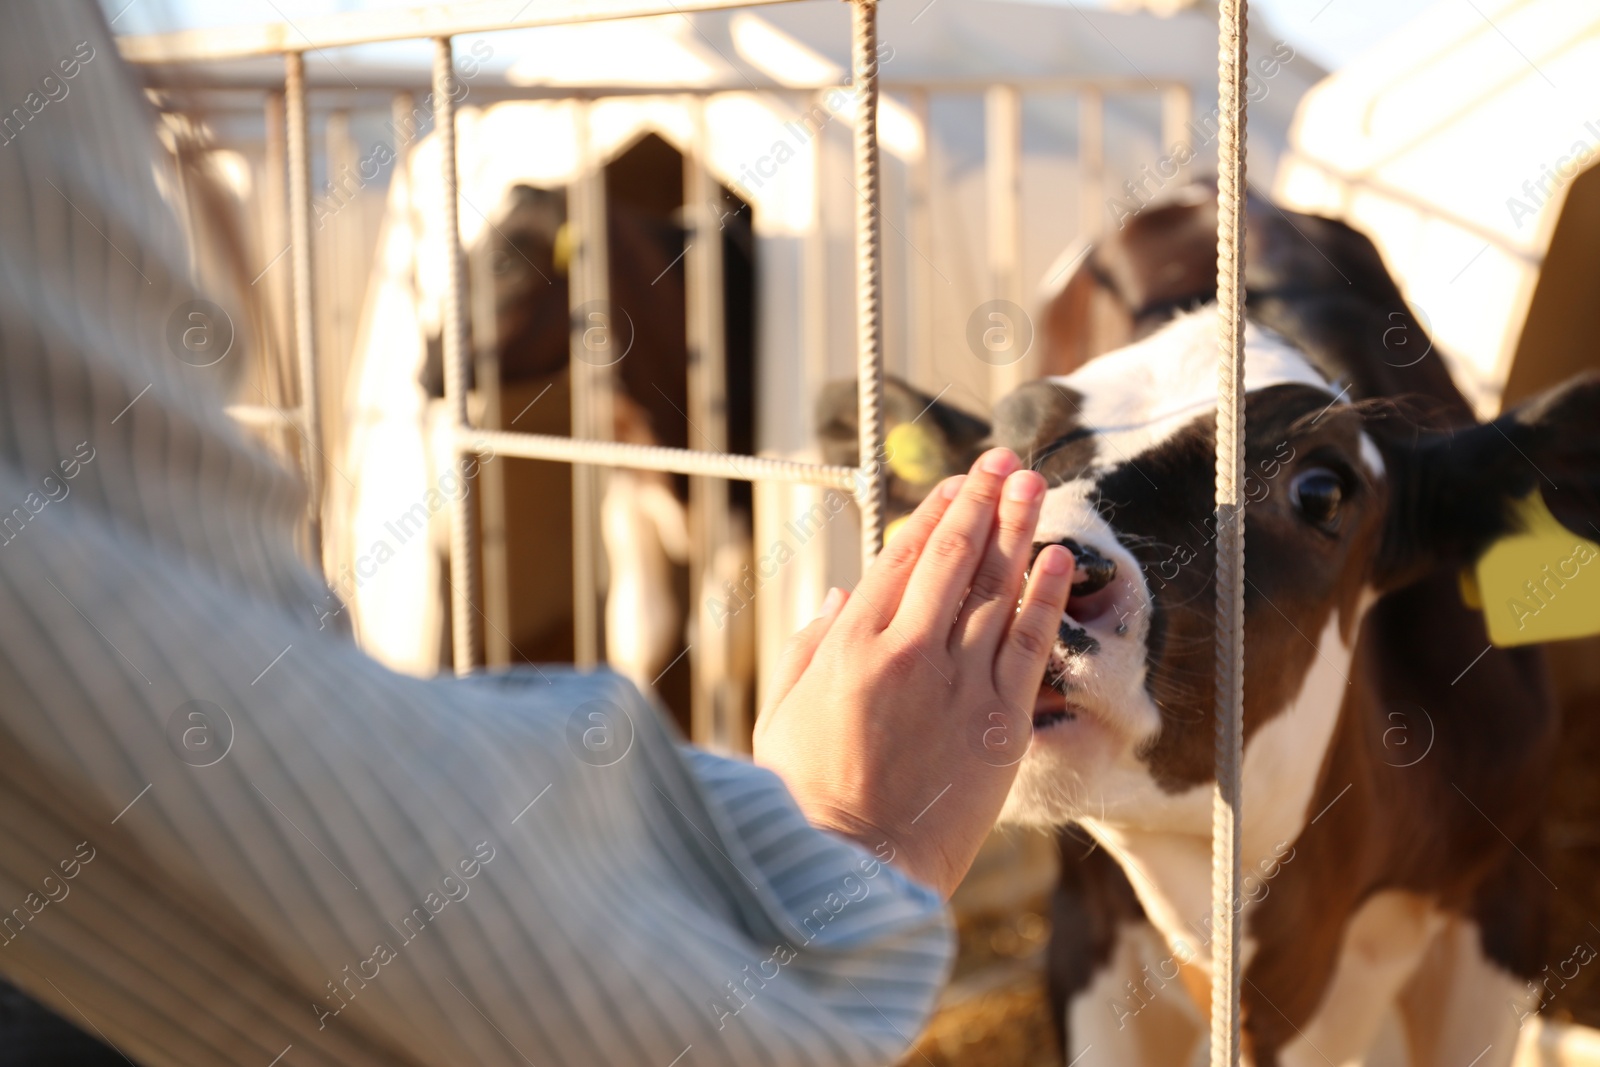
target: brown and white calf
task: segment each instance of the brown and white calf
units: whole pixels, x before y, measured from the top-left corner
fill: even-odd
[[[1248,265],[1244,845],[1244,1033],[1254,1065],[1347,1064],[1388,1042],[1411,1064],[1508,1065],[1532,979],[1547,962],[1541,936],[1550,885],[1539,869],[1536,825],[1560,727],[1538,651],[1489,649],[1482,616],[1462,604],[1456,573],[1513,526],[1512,504],[1536,488],[1573,531],[1600,519],[1600,377],[1580,378],[1489,424],[1477,424],[1368,241],[1346,226],[1251,203]],[[1076,829],[1055,903],[1050,977],[1069,1063],[1174,1066],[1203,1062],[1208,990],[1213,678],[1215,325],[1213,193],[1150,209],[1094,250],[1050,311],[1048,362],[1063,373],[1025,385],[999,403],[987,438],[954,412],[935,406],[923,432],[956,471],[984,444],[1007,444],[1049,479],[1038,540],[1070,544],[1087,579],[1069,605],[1005,820]],[[833,458],[847,460],[851,413],[844,390],[824,399],[823,432]],[[890,411],[927,402],[896,385]],[[1129,343],[1095,357],[1090,333]]]

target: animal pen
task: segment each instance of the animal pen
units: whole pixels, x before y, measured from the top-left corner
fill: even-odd
[[[469,282],[488,273],[483,256],[465,250],[457,214],[464,199],[436,196],[447,248],[439,314],[448,445],[463,458],[481,453],[573,463],[573,658],[583,666],[603,659],[598,467],[612,466],[689,475],[690,590],[702,590],[701,576],[729,536],[725,479],[816,486],[844,491],[863,504],[865,544],[881,537],[878,479],[801,460],[739,455],[731,448],[723,241],[710,239],[726,223],[705,206],[723,189],[704,151],[724,87],[633,84],[611,90],[472,85],[474,103],[570,99],[577,114],[575,178],[568,190],[569,308],[581,317],[569,322],[572,437],[522,433],[503,427],[496,400],[484,398],[472,419],[466,410],[473,377],[486,395],[499,390],[493,311]],[[352,111],[412,114],[431,87],[436,137],[444,143],[439,191],[458,188],[453,136],[461,85],[442,40],[467,34],[576,21],[580,5],[551,9],[540,1],[512,21],[496,3],[455,5],[449,15],[377,12],[245,30],[203,30],[123,41],[125,56],[145,66],[175,108],[219,119],[260,117],[262,172],[250,209],[285,215],[280,231],[262,242],[263,289],[288,269],[283,355],[299,382],[299,403],[238,405],[234,415],[255,427],[289,426],[302,439],[314,550],[332,579],[336,564],[316,546],[328,513],[323,503],[328,468],[326,434],[348,416],[324,404],[330,348],[346,341],[317,326],[348,281],[352,263],[329,260],[313,183],[315,103],[321,96],[332,155],[335,127],[348,132]],[[853,133],[857,173],[848,176],[863,278],[855,341],[863,389],[862,456],[883,454],[874,386],[883,371],[885,342],[904,341],[906,377],[932,378],[927,355],[938,268],[920,252],[936,228],[935,205],[949,198],[925,151],[906,176],[909,237],[890,219],[890,242],[918,249],[885,284],[884,212],[877,209],[876,86],[906,103],[925,130],[932,110],[950,98],[980,98],[982,193],[980,288],[989,295],[1026,304],[1022,194],[1024,108],[1043,98],[1071,99],[1079,193],[1062,211],[1069,254],[1095,233],[1124,165],[1107,120],[1111,102],[1143,98],[1160,129],[1149,141],[1169,145],[1186,137],[1196,86],[1159,73],[1153,78],[1021,75],[1009,82],[955,78],[880,79],[867,88]],[[609,348],[608,321],[595,330],[594,308],[610,309],[616,269],[607,262],[605,155],[588,131],[607,103],[659,96],[681,103],[689,115],[683,201],[687,361],[683,411],[693,449],[659,449],[606,440],[621,358]],[[451,506],[449,655],[457,672],[509,663],[503,483],[487,466],[477,484],[483,530],[468,500]],[[316,86],[307,77],[306,54],[347,45],[430,36],[437,42],[432,86],[410,85],[393,75],[356,97],[337,75]],[[700,596],[699,640],[686,651],[694,682],[688,728],[695,742],[737,750],[748,745],[749,709],[718,704],[710,645],[719,635]],[[809,364],[829,341],[826,322],[833,317],[825,294],[796,301]],[[218,64],[281,55],[283,85],[248,89]],[[836,84],[761,84],[802,120]],[[985,367],[969,357],[978,372],[979,405],[1022,381],[1027,362]],[[584,19],[646,16],[661,10],[645,2],[582,7]],[[830,266],[808,238],[798,283],[810,287]],[[871,52],[855,56],[859,85],[875,75]],[[677,6],[683,13],[749,5],[704,2]],[[473,204],[465,210],[483,217],[495,205]],[[481,581],[484,599],[475,607],[470,592]],[[898,301],[904,314],[884,320]],[[763,660],[777,650],[763,641]]]
[[[483,291],[473,293],[468,281],[483,268],[470,262],[461,234],[457,147],[458,58],[453,39],[466,34],[775,4],[785,0],[533,0],[506,17],[513,4],[476,0],[451,6],[340,15],[264,27],[194,31],[122,39],[124,57],[149,68],[155,88],[202,102],[216,64],[281,56],[282,88],[261,89],[255,106],[265,117],[265,159],[283,168],[296,403],[239,405],[229,409],[243,424],[295,434],[308,492],[307,536],[312,558],[324,563],[324,432],[314,255],[312,105],[321,88],[307,84],[307,52],[407,39],[432,39],[431,93],[446,247],[440,341],[449,469],[462,486],[477,485],[450,498],[448,571],[451,662],[458,675],[474,671],[483,646],[492,667],[506,664],[506,557],[504,484],[478,462],[484,454],[571,464],[573,652],[580,667],[598,663],[604,646],[599,508],[604,469],[658,472],[689,477],[690,589],[699,590],[717,552],[731,539],[729,482],[804,484],[848,494],[859,510],[861,565],[869,564],[885,536],[884,412],[884,215],[880,207],[879,104],[883,92],[902,94],[924,116],[932,94],[957,90],[982,93],[986,115],[987,265],[995,296],[1021,298],[1021,116],[1025,95],[1049,92],[1075,94],[1079,114],[1077,162],[1085,178],[1077,207],[1080,247],[1097,229],[1107,194],[1105,112],[1107,94],[1150,93],[1159,105],[1162,144],[1178,142],[1192,111],[1193,85],[1177,81],[1096,77],[1024,78],[1009,82],[889,81],[880,77],[876,0],[851,0],[851,91],[860,104],[853,123],[856,365],[860,464],[848,466],[730,452],[723,220],[707,207],[716,197],[717,179],[708,163],[708,98],[725,89],[639,86],[562,95],[540,88],[496,87],[480,90],[480,98],[499,101],[573,95],[578,118],[577,176],[567,193],[571,436],[516,431],[501,423],[495,346],[484,339]],[[589,117],[606,98],[653,93],[688,99],[694,121],[685,156],[684,214],[687,369],[685,420],[705,447],[680,448],[609,440],[618,354],[607,250],[605,163],[594,147]],[[691,740],[729,751],[746,748],[752,724],[748,704],[720,699],[712,667],[726,659],[709,646],[719,638],[704,597],[695,597],[696,640],[691,646]],[[1237,972],[1220,979],[1213,1062],[1238,1062]],[[1224,127],[1242,118],[1243,44],[1237,32],[1221,98]],[[792,98],[801,112],[832,84],[771,86]],[[1015,363],[988,368],[991,395],[1017,383],[1021,369]],[[927,173],[912,213],[918,227],[932,227]],[[933,296],[912,279],[912,317],[924,316]],[[1241,326],[1223,351],[1240,375]],[[1224,853],[1238,870],[1237,844],[1228,840]],[[1220,900],[1232,900],[1231,881],[1222,877]],[[396,84],[390,90],[408,95],[424,87]],[[487,401],[471,403],[472,382]]]

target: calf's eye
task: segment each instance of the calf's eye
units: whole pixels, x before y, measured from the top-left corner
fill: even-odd
[[[1343,482],[1336,473],[1325,468],[1312,468],[1296,473],[1289,487],[1291,503],[1306,520],[1329,532],[1337,529],[1343,497]]]

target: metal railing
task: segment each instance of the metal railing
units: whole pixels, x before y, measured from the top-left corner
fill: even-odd
[[[599,649],[596,466],[626,467],[724,479],[785,481],[848,489],[864,515],[863,558],[868,562],[881,543],[883,482],[875,463],[883,448],[883,429],[877,413],[883,361],[881,330],[862,328],[860,342],[863,464],[857,468],[604,441],[594,399],[605,396],[606,369],[585,359],[583,323],[573,328],[574,438],[522,433],[471,426],[467,412],[468,322],[466,259],[458,222],[453,36],[469,33],[786,2],[782,0],[534,0],[509,19],[503,3],[481,0],[444,7],[344,14],[286,24],[175,33],[122,39],[121,52],[131,62],[153,65],[188,64],[275,54],[283,55],[294,336],[300,399],[291,416],[243,405],[232,410],[249,425],[291,424],[302,436],[313,557],[320,563],[323,482],[312,257],[311,154],[304,53],[327,48],[411,38],[432,38],[435,129],[441,140],[443,210],[448,244],[442,341],[445,405],[450,415],[449,448],[463,487],[471,484],[466,467],[483,452],[574,464],[575,629],[579,665],[595,663]],[[875,37],[877,0],[853,0],[854,82],[863,87],[856,145],[858,171],[874,175],[858,231],[858,281],[863,324],[879,314],[882,267],[877,228],[876,58],[870,43]],[[481,611],[472,599],[477,586],[476,515],[472,498],[465,492],[453,496],[450,511],[450,571],[453,666],[459,675],[474,669]],[[577,238],[569,300],[575,310],[606,298],[603,173],[584,138],[573,216]],[[701,387],[691,392],[697,408],[718,402],[706,389],[720,363],[720,329],[711,328],[710,290],[721,282],[702,261],[691,267],[691,318],[697,325]],[[703,123],[693,165],[704,172]]]
[[[444,390],[451,461],[462,487],[471,485],[471,466],[483,452],[573,463],[576,656],[580,665],[596,662],[600,648],[597,515],[601,465],[692,475],[691,508],[703,530],[726,530],[726,495],[706,493],[706,479],[781,480],[850,489],[861,512],[864,568],[882,546],[886,477],[878,461],[883,452],[883,277],[878,130],[877,0],[852,0],[851,83],[861,108],[852,133],[856,173],[856,291],[859,466],[855,468],[727,455],[724,430],[707,451],[604,442],[610,364],[587,359],[586,323],[572,321],[573,438],[528,434],[471,425],[467,412],[468,341],[467,264],[459,230],[452,37],[466,33],[780,3],[788,0],[531,0],[508,19],[502,0],[467,0],[447,7],[350,13],[281,24],[123,39],[121,53],[132,62],[159,66],[282,54],[292,270],[292,306],[300,398],[292,413],[241,406],[234,413],[252,425],[288,424],[303,436],[312,552],[320,564],[323,473],[312,270],[310,158],[304,52],[391,40],[429,38],[434,42],[432,85],[443,172],[441,196],[448,246],[442,340]],[[1218,292],[1227,318],[1220,370],[1227,400],[1218,406],[1217,526],[1231,552],[1219,548],[1217,742],[1213,891],[1219,929],[1211,993],[1212,1064],[1238,1064],[1240,1029],[1237,929],[1230,904],[1239,869],[1242,600],[1234,580],[1244,556],[1235,480],[1242,437],[1242,219],[1244,26],[1247,0],[1224,0],[1221,12],[1219,109],[1223,119]],[[998,293],[1018,293],[1021,97],[1015,86],[985,85],[988,120],[989,268]],[[604,175],[589,144],[588,109],[587,93],[578,124],[580,168],[568,221],[577,229],[568,296],[574,312],[607,298]],[[719,408],[724,358],[716,240],[696,242],[705,246],[687,270],[691,409],[704,414]],[[478,640],[476,509],[464,491],[451,497],[449,576],[454,666],[459,675],[472,671]],[[1104,86],[1090,85],[1080,92],[1080,164],[1090,175],[1079,217],[1093,220],[1104,183]],[[700,106],[686,184],[699,227],[711,185],[706,169],[704,111]],[[1161,86],[1164,133],[1183,119],[1190,106],[1182,87]],[[914,93],[918,113],[927,115],[926,94]],[[927,209],[926,181],[919,181],[920,207]]]
[[[690,475],[691,589],[700,589],[717,547],[730,536],[727,492],[714,479],[799,483],[848,491],[863,515],[862,559],[868,563],[883,539],[883,428],[879,404],[884,358],[877,117],[881,90],[905,96],[925,123],[931,94],[983,93],[993,129],[986,160],[991,212],[987,268],[997,296],[1024,303],[1020,248],[1021,106],[1026,94],[1077,94],[1084,193],[1078,208],[1079,232],[1092,236],[1103,211],[1106,94],[1156,90],[1162,103],[1162,142],[1174,141],[1190,113],[1190,86],[1179,81],[1077,76],[878,82],[876,66],[876,1],[852,0],[852,82],[861,105],[855,126],[857,282],[857,359],[861,462],[857,468],[728,454],[719,222],[705,208],[717,186],[707,163],[706,97],[751,86],[581,88],[473,85],[476,101],[571,97],[579,103],[577,176],[569,192],[569,227],[575,238],[569,278],[569,311],[608,306],[604,164],[590,142],[587,118],[594,102],[605,97],[667,94],[697,102],[685,165],[686,219],[693,230],[686,259],[689,422],[707,448],[683,449],[609,442],[612,369],[587,349],[585,322],[574,322],[570,335],[572,437],[501,430],[497,403],[485,396],[478,426],[467,417],[468,362],[476,359],[480,392],[499,383],[492,342],[493,307],[468,300],[468,266],[458,223],[455,73],[451,40],[459,35],[555,24],[767,5],[789,0],[534,0],[509,19],[503,0],[473,0],[443,8],[347,13],[277,25],[190,31],[120,40],[122,54],[185,92],[266,94],[269,157],[286,161],[291,280],[287,296],[301,398],[289,411],[241,405],[230,409],[241,422],[258,427],[285,426],[301,434],[313,556],[326,567],[322,554],[323,476],[312,236],[310,92],[344,110],[369,97],[378,105],[421,88],[394,80],[353,90],[347,82],[307,85],[305,52],[382,41],[431,37],[433,121],[441,141],[443,218],[449,246],[441,348],[450,455],[459,476],[483,453],[573,464],[575,661],[584,667],[599,661],[603,643],[599,522],[602,468],[628,468]],[[510,662],[507,559],[500,473],[480,464],[476,496],[453,497],[449,513],[452,660],[458,674],[473,670],[480,640],[491,667]],[[694,681],[691,737],[712,744],[748,733],[748,723],[721,722],[703,681]],[[284,83],[241,86],[205,63],[281,54]],[[925,236],[932,231],[931,146],[910,169],[912,230]],[[931,339],[929,285],[918,267],[910,281],[909,315],[924,342]],[[838,85],[775,85],[757,88],[808,101]],[[995,396],[1017,384],[1018,366],[992,368],[990,387]],[[691,651],[691,679],[698,678],[698,652]],[[483,605],[474,603],[482,563]]]

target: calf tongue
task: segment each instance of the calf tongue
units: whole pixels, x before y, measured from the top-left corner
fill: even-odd
[[[1074,710],[1064,695],[1046,684],[1041,687],[1037,695],[1033,715],[1033,723],[1036,728],[1056,722],[1076,718]]]

